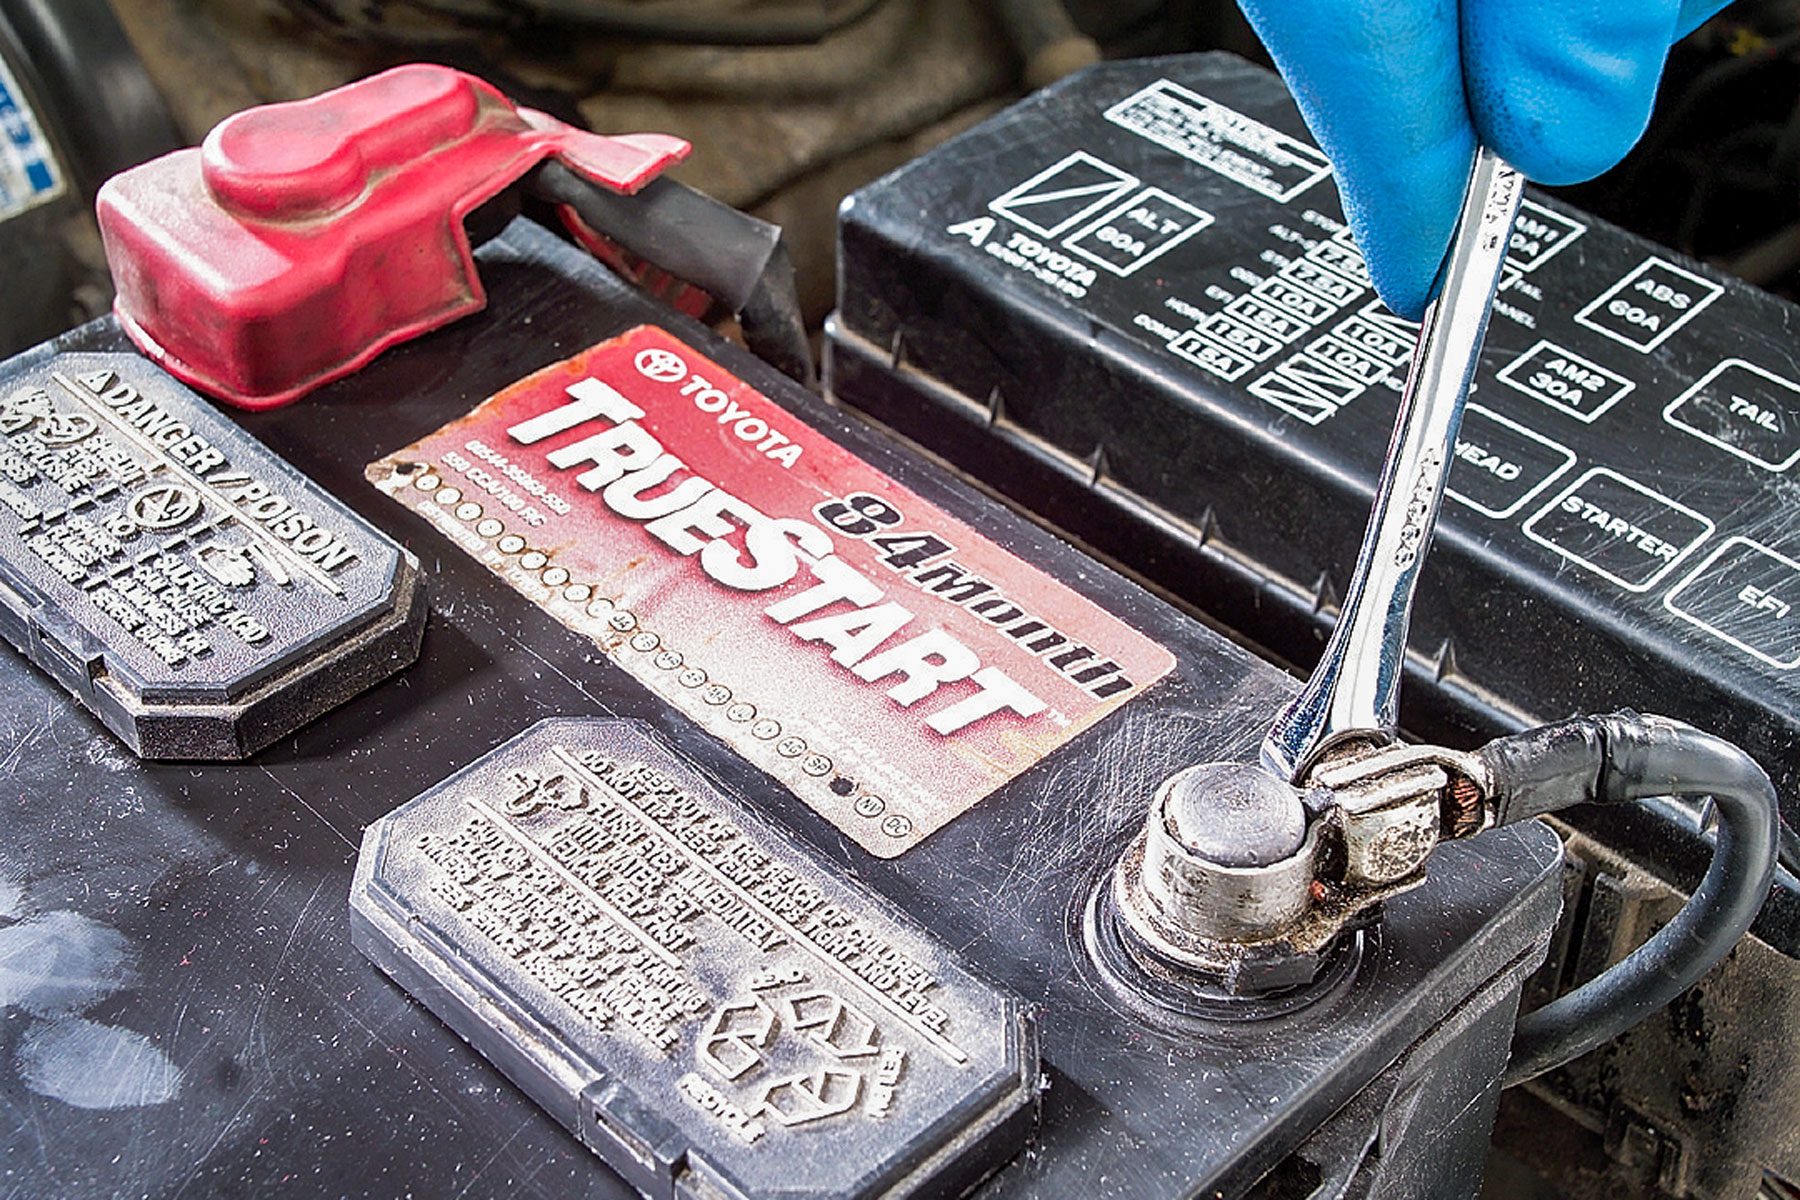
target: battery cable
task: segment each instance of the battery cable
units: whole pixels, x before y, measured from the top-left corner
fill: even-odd
[[[1490,774],[1489,802],[1497,824],[1513,823],[1583,803],[1617,804],[1669,796],[1710,800],[1718,823],[1711,863],[1690,899],[1655,936],[1598,977],[1519,1019],[1503,1086],[1525,1083],[1594,1049],[1673,1001],[1724,958],[1750,927],[1769,892],[1776,863],[1780,829],[1776,792],[1766,773],[1743,751],[1725,740],[1670,719],[1622,711],[1607,715],[1580,717],[1492,741],[1476,753]]]

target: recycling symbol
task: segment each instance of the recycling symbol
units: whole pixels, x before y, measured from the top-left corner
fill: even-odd
[[[814,988],[776,999],[753,994],[721,1003],[710,1016],[697,1044],[697,1057],[722,1080],[750,1087],[748,1113],[788,1127],[804,1126],[849,1112],[863,1094],[865,1079],[862,1060],[873,1060],[880,1052],[879,1029],[873,1020],[832,992]]]

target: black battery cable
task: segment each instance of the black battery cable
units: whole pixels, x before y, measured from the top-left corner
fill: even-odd
[[[570,207],[587,225],[658,268],[707,292],[735,315],[749,350],[806,387],[816,387],[816,376],[796,289],[794,271],[780,227],[745,214],[673,179],[657,178],[629,197],[599,187],[554,162],[547,162],[527,177],[527,189],[542,200]]]
[[[1724,958],[1751,926],[1770,890],[1781,829],[1776,792],[1766,773],[1744,752],[1727,741],[1674,720],[1623,711],[1612,714],[1580,717],[1492,741],[1476,753],[1491,776],[1490,802],[1498,824],[1508,824],[1584,803],[1615,804],[1668,796],[1711,801],[1717,828],[1711,862],[1693,895],[1666,925],[1640,947],[1598,977],[1522,1017],[1517,1024],[1503,1086],[1525,1082],[1589,1052],[1670,1003]]]

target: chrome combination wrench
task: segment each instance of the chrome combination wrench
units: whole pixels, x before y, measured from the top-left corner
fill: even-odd
[[[1319,662],[1299,696],[1283,710],[1262,742],[1263,765],[1289,782],[1300,783],[1331,748],[1351,739],[1393,741],[1414,592],[1436,520],[1524,186],[1522,175],[1485,148],[1479,149],[1441,274],[1439,291],[1424,315],[1359,558],[1338,621]]]

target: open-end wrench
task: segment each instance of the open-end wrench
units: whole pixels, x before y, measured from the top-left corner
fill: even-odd
[[[1261,746],[1264,766],[1298,784],[1328,748],[1352,736],[1387,742],[1393,738],[1413,597],[1435,522],[1523,189],[1522,175],[1483,147],[1478,151],[1442,273],[1438,295],[1425,312],[1361,551],[1340,615],[1321,659],[1299,696],[1279,715]]]

